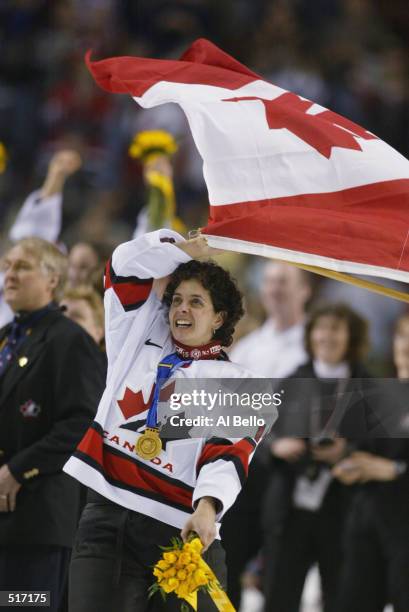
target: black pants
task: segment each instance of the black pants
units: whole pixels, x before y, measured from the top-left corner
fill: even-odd
[[[44,547],[42,548],[28,548],[0,549],[0,590],[9,591],[50,591],[51,605],[46,608],[49,612],[58,612],[62,603],[63,596],[66,585],[71,550],[63,547]],[[1,610],[15,610],[15,607],[2,607]]]
[[[396,508],[396,512],[391,511],[387,517],[380,510],[378,505],[372,502],[371,497],[357,496],[348,516],[345,539],[345,557],[341,580],[339,612],[382,612],[388,602],[392,603],[394,612],[409,612],[409,518],[402,508]]]
[[[226,552],[227,572],[227,592],[232,603],[238,610],[240,606],[241,594],[241,577],[248,562],[256,557],[262,546],[261,511],[264,494],[270,477],[270,466],[264,464],[257,453],[250,464],[248,478],[234,505],[224,516],[221,531],[222,544]]]
[[[339,574],[341,566],[341,534],[342,524],[335,515],[292,508],[282,524],[271,525],[265,539],[264,553],[265,563],[264,588],[266,599],[265,612],[298,612],[306,575],[313,564],[318,563],[321,578],[325,612],[335,612],[337,603]],[[344,608],[343,612],[350,612],[350,608]]]
[[[81,518],[72,557],[69,584],[69,612],[89,612],[94,609],[100,612],[161,612],[165,610],[172,612],[179,612],[182,601],[173,594],[168,595],[166,603],[163,603],[159,594],[148,600],[148,589],[155,580],[151,569],[161,556],[162,552],[159,547],[169,545],[172,537],[180,536],[180,530],[144,515],[124,508],[101,497],[99,502],[87,504]],[[204,555],[204,559],[214,571],[222,585],[225,585],[226,574],[223,549],[219,541],[215,541]],[[198,596],[198,609],[202,612],[214,612],[216,608],[209,595],[205,593]]]

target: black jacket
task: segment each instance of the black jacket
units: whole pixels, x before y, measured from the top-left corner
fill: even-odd
[[[18,350],[18,354],[0,380],[0,464],[8,464],[10,471],[23,486],[17,494],[16,511],[8,513],[0,513],[0,546],[35,546],[42,545],[71,546],[74,538],[80,504],[80,486],[75,480],[62,472],[62,468],[80,440],[94,417],[104,386],[104,368],[99,349],[91,337],[79,326],[56,309],[49,312],[37,323]],[[0,330],[0,342],[8,333],[9,325]]]
[[[273,428],[273,435],[277,437],[297,437],[308,439],[311,434],[311,414],[314,398],[320,393],[328,399],[328,406],[333,408],[332,395],[336,389],[335,381],[317,379],[312,362],[299,367],[292,376],[281,382],[284,390],[282,406],[279,410],[279,416]],[[272,471],[264,505],[263,520],[264,527],[270,529],[272,524],[282,523],[292,506],[292,497],[297,477],[303,474],[311,474],[314,470],[314,464],[319,467],[307,454],[298,461],[292,463],[273,457]],[[336,430],[339,435],[345,437],[363,437],[371,425],[366,404],[361,401],[350,401],[341,413]],[[333,479],[325,495],[321,510],[342,517],[350,500],[350,489]],[[369,377],[367,370],[357,364],[351,371],[351,377],[348,381],[348,386],[344,391],[362,385],[361,380]],[[328,421],[328,413],[322,419],[322,426]],[[297,379],[303,379],[297,384]],[[320,432],[317,428],[317,438]]]
[[[409,511],[409,437],[405,438],[381,438],[361,441],[358,445],[358,450],[366,451],[376,456],[386,458],[400,463],[402,462],[408,466],[405,472],[393,481],[370,481],[364,484],[356,485],[354,489],[355,496],[354,503],[357,512],[362,505],[369,506],[381,522],[400,524],[404,526],[407,534]],[[394,410],[392,405],[389,410]]]

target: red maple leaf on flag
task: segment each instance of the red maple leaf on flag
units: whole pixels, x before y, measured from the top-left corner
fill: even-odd
[[[235,102],[257,100],[262,102],[265,109],[267,122],[270,129],[276,129],[285,128],[318,151],[329,160],[333,147],[338,147],[362,151],[361,147],[355,137],[359,137],[369,141],[378,138],[358,125],[344,117],[328,110],[315,114],[307,114],[308,110],[313,106],[313,102],[302,99],[295,94],[287,92],[273,100],[250,96],[230,98],[222,101]]]

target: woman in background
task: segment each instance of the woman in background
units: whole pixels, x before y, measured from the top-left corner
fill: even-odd
[[[276,437],[271,444],[273,469],[264,509],[265,551],[265,571],[264,584],[266,599],[266,612],[298,612],[306,576],[310,568],[317,562],[321,577],[324,612],[333,612],[336,608],[338,580],[341,561],[341,537],[344,518],[348,501],[347,488],[331,476],[331,468],[347,453],[347,441],[339,436],[347,413],[337,405],[337,396],[342,399],[351,379],[368,376],[361,363],[367,349],[367,326],[365,321],[349,307],[341,304],[321,306],[312,313],[306,325],[305,342],[310,359],[308,363],[299,367],[285,383],[286,394],[277,424],[279,429],[274,430]],[[353,419],[361,420],[363,414],[352,406]]]
[[[387,393],[383,401],[390,413],[389,436],[365,440],[358,444],[358,450],[335,466],[332,474],[344,485],[353,486],[355,493],[348,515],[346,525],[344,561],[340,589],[339,612],[382,612],[387,602],[392,603],[394,612],[407,612],[409,608],[409,411],[408,403],[409,391],[409,313],[397,320],[393,343],[393,357],[399,383],[392,389],[388,380]]]

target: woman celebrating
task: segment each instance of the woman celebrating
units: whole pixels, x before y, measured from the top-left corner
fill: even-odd
[[[105,280],[106,342],[108,361],[107,384],[95,420],[64,470],[92,489],[80,523],[71,567],[69,600],[72,612],[107,611],[179,610],[181,604],[171,595],[165,605],[154,596],[148,603],[147,592],[152,582],[152,567],[160,556],[159,545],[165,545],[181,532],[184,540],[192,530],[198,534],[206,551],[205,558],[221,582],[225,582],[224,554],[217,536],[221,517],[232,506],[247,473],[248,463],[257,444],[254,439],[189,438],[170,441],[160,440],[156,412],[160,383],[165,378],[245,378],[252,375],[228,361],[221,347],[231,344],[235,324],[243,314],[241,295],[227,272],[214,263],[195,261],[211,253],[203,236],[184,242],[181,236],[170,230],[159,230],[119,246],[107,267]],[[215,609],[209,597],[199,595],[199,610]]]

